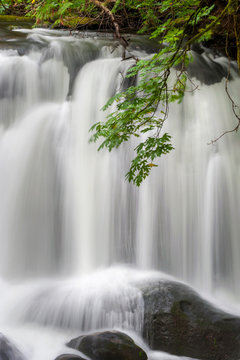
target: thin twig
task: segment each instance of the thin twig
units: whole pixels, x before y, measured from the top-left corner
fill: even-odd
[[[0,0],[0,2],[5,11],[7,11],[7,9],[2,0]]]
[[[239,128],[240,124],[240,117],[236,112],[236,108],[239,108],[239,106],[237,106],[229,93],[228,86],[228,82],[230,73],[230,69],[229,71],[225,82],[225,90],[227,94],[232,106],[232,110],[234,114],[238,121],[237,125],[232,129],[226,131],[221,134],[220,136],[208,143],[208,145],[214,144],[220,139],[227,134],[235,132],[237,132]]]
[[[236,112],[236,108],[239,108],[239,106],[235,104],[235,103],[230,94],[228,88],[228,83],[230,75],[231,58],[230,57],[228,50],[228,38],[229,34],[227,32],[226,39],[225,50],[228,60],[228,71],[225,83],[225,90],[230,101],[232,106],[232,110],[234,114],[238,121],[237,125],[232,129],[228,130],[227,130],[215,139],[210,141],[208,144],[208,145],[212,145],[214,144],[224,136],[227,134],[235,132],[237,132],[239,128],[240,124],[240,117]]]

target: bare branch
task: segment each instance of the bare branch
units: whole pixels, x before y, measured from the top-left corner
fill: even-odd
[[[228,46],[229,34],[227,31],[226,37],[225,52],[228,58],[228,72],[225,83],[225,90],[230,101],[232,106],[232,108],[234,115],[238,121],[236,126],[232,129],[228,130],[224,132],[218,137],[216,139],[212,140],[207,144],[209,145],[214,144],[224,136],[230,133],[237,132],[240,126],[240,117],[236,112],[236,108],[238,108],[240,107],[236,105],[229,92],[228,87],[228,83],[230,75],[230,69],[231,59],[228,50]],[[235,19],[234,21],[234,27],[236,26]],[[233,14],[233,17],[235,17],[235,14]],[[236,33],[236,28],[235,31]]]
[[[228,74],[228,75],[225,82],[225,90],[230,101],[232,106],[232,110],[234,114],[238,121],[236,126],[232,129],[228,130],[224,132],[218,137],[216,139],[212,140],[207,144],[209,145],[214,144],[220,139],[227,134],[235,132],[237,132],[240,126],[240,116],[237,114],[236,109],[240,107],[236,105],[229,92],[228,88],[228,84],[230,73],[230,69],[229,67]],[[230,64],[229,62],[229,66],[230,68]]]
[[[6,6],[5,6],[3,1],[1,0],[0,1],[0,2],[5,11],[7,10]]]
[[[115,33],[116,37],[124,48],[125,50],[128,45],[128,41],[122,36],[120,32],[120,28],[118,23],[114,15],[109,8],[105,5],[106,3],[106,2],[104,3],[98,0],[90,0],[91,2],[99,8],[103,10],[105,13],[111,20],[115,29]],[[116,2],[111,0],[112,1],[107,1],[107,3],[110,2]]]

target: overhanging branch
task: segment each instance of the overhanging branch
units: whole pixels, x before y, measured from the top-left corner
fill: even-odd
[[[104,12],[111,20],[115,29],[115,33],[116,37],[124,48],[125,50],[128,45],[128,41],[122,36],[120,32],[120,28],[118,23],[114,15],[110,9],[105,5],[106,3],[106,2],[104,3],[98,0],[90,0],[93,4],[99,8],[104,11]],[[111,0],[107,2],[116,2]]]

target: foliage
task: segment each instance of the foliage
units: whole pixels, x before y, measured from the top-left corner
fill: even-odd
[[[91,140],[96,141],[100,138],[104,139],[99,149],[106,147],[110,152],[114,147],[118,147],[122,142],[127,141],[133,136],[139,138],[139,143],[135,149],[137,155],[132,161],[129,171],[125,177],[139,186],[153,167],[158,166],[152,162],[162,155],[170,152],[173,148],[170,142],[170,136],[166,133],[162,134],[163,123],[167,120],[169,103],[176,101],[181,102],[186,89],[187,74],[185,70],[191,58],[189,51],[192,43],[210,39],[214,31],[224,16],[229,15],[231,7],[235,5],[234,16],[238,10],[239,5],[230,0],[218,15],[213,15],[214,4],[199,0],[179,0],[175,1],[165,0],[157,2],[150,0],[136,1],[130,0],[129,5],[139,9],[142,19],[141,33],[151,29],[150,38],[158,38],[161,50],[150,59],[144,60],[135,59],[137,63],[129,71],[127,76],[132,78],[139,76],[136,85],[131,87],[110,99],[104,109],[108,108],[115,102],[117,110],[109,115],[106,122],[98,123],[91,128],[94,132]],[[170,75],[175,70],[175,80],[170,82]],[[142,134],[148,135],[147,139],[143,138]]]
[[[173,148],[170,141],[170,137],[167,133],[161,134],[162,127],[167,118],[169,102],[177,101],[181,102],[185,91],[187,76],[185,69],[190,59],[188,51],[190,45],[184,47],[184,42],[191,32],[195,34],[195,29],[204,17],[209,16],[213,7],[200,6],[200,1],[174,1],[166,0],[161,2],[145,1],[141,2],[138,7],[142,13],[143,21],[141,32],[146,30],[150,27],[152,31],[150,38],[160,38],[161,50],[155,55],[149,59],[145,60],[136,59],[136,65],[129,70],[127,77],[139,77],[136,85],[110,99],[104,109],[116,102],[116,111],[110,114],[106,122],[95,124],[92,128],[95,132],[90,140],[95,141],[100,138],[105,138],[99,149],[106,147],[111,151],[113,147],[117,147],[124,141],[128,141],[132,135],[139,138],[139,145],[135,148],[136,156],[132,161],[130,169],[126,176],[128,180],[139,186],[153,167],[158,166],[152,162],[162,155],[170,152]],[[170,86],[169,77],[173,68],[177,68],[175,81]],[[147,140],[143,140],[143,135],[148,134]],[[161,19],[161,15],[165,15],[164,23]]]

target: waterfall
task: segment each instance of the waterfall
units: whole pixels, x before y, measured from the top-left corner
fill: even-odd
[[[158,166],[139,189],[124,179],[134,152],[134,143],[126,144],[110,153],[97,150],[97,144],[89,144],[89,129],[96,122],[104,120],[108,112],[100,111],[108,99],[119,90],[132,60],[122,62],[120,49],[113,50],[112,42],[106,38],[68,36],[63,32],[36,30],[18,30],[24,45],[18,44],[13,31],[11,43],[0,49],[0,271],[2,294],[0,304],[0,323],[11,336],[9,325],[37,324],[43,326],[68,328],[72,331],[96,329],[104,327],[121,327],[141,333],[143,306],[141,294],[131,285],[139,279],[158,276],[173,276],[218,299],[230,298],[233,303],[240,298],[238,280],[240,269],[239,214],[240,191],[238,180],[240,173],[240,145],[238,133],[226,135],[213,145],[207,145],[225,131],[234,128],[236,123],[231,102],[226,94],[224,74],[228,72],[228,64],[224,58],[215,58],[207,52],[202,55],[195,54],[195,61],[190,70],[194,85],[190,82],[182,104],[173,104],[164,129],[171,134],[175,150],[158,161]],[[228,91],[237,104],[240,87],[240,81],[233,63]],[[133,41],[132,52],[139,57],[149,56],[149,52],[137,41]],[[32,358],[37,359],[43,356],[31,354]]]

